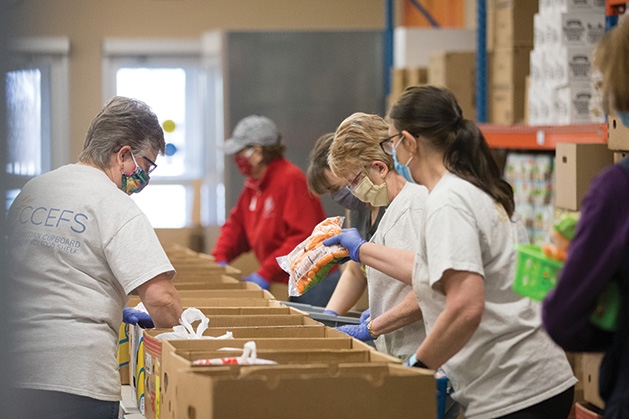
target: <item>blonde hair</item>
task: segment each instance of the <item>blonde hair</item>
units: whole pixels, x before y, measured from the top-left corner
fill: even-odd
[[[386,154],[380,146],[380,142],[388,137],[388,123],[381,117],[374,114],[354,113],[343,121],[337,129],[329,152],[328,161],[330,169],[336,177],[343,178],[368,166],[374,161],[380,161],[385,163],[390,171],[394,168],[392,156]]]
[[[610,106],[619,111],[624,112],[629,112],[629,82],[627,74],[629,67],[629,22],[622,20],[615,28],[605,34],[603,38],[596,47],[594,59],[594,64],[601,72],[603,77],[602,86],[602,105],[606,112],[609,112]]]

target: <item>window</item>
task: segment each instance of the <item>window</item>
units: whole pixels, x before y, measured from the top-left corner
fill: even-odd
[[[209,73],[202,68],[199,41],[150,41],[146,42],[111,40],[105,42],[104,81],[105,101],[114,95],[118,95],[136,98],[145,102],[153,109],[162,125],[167,145],[166,154],[157,158],[158,169],[151,174],[151,187],[131,196],[146,214],[155,228],[180,228],[200,224],[216,223],[224,211],[218,210],[221,199],[201,199],[201,195],[217,195],[217,191],[222,191],[222,165],[218,164],[215,144],[218,139],[222,140],[222,130],[213,130],[209,137],[206,133],[209,123],[206,108],[206,84]]]
[[[65,164],[69,164],[68,82],[67,78],[69,42],[66,38],[24,38],[12,42],[12,59],[9,71],[4,75],[5,91],[5,102],[7,110],[7,159],[5,171],[10,182],[5,198],[7,208],[24,184],[33,177]]]

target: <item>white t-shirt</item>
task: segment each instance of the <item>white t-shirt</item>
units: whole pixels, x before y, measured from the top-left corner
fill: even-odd
[[[122,318],[122,311],[130,293],[140,285],[164,272],[174,275],[174,271],[148,220],[135,203],[100,170],[86,165],[70,164],[35,178],[25,185],[10,209],[10,240],[8,245],[13,265],[12,275],[18,298],[14,327],[18,332],[15,348],[17,386],[34,389],[59,391],[111,401],[120,400],[120,382],[117,358],[118,333]]]
[[[421,245],[415,260],[413,286],[423,312],[428,335],[445,306],[445,297],[439,282],[444,272],[449,269],[474,272],[484,277],[485,308],[480,325],[466,345],[443,366],[454,388],[452,398],[464,406],[466,419],[480,419],[507,415],[546,400],[566,390],[577,382],[563,351],[554,344],[542,328],[539,304],[512,292],[516,260],[514,245],[522,235],[522,224],[510,220],[504,208],[477,187],[451,173],[447,173],[430,193],[426,203],[424,226],[424,234],[420,235]]]
[[[428,195],[428,191],[425,187],[407,182],[403,188],[388,207],[371,241],[392,248],[416,251],[418,244],[418,238],[421,233],[421,224],[423,217],[424,203]],[[367,267],[367,272],[369,303],[371,318],[376,318],[402,301],[413,288],[372,268]],[[380,336],[375,341],[376,348],[380,351],[406,360],[414,353],[426,337],[423,320],[418,321],[394,331]]]

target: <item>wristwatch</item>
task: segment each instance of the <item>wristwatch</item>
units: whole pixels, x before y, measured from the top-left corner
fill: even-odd
[[[407,363],[408,366],[411,367],[419,368],[430,369],[428,366],[421,361],[417,359],[416,354],[413,354],[409,359]]]
[[[367,324],[367,328],[368,332],[372,339],[374,339],[374,340],[378,338],[378,335],[375,334],[372,329],[372,322],[374,321],[371,321]]]

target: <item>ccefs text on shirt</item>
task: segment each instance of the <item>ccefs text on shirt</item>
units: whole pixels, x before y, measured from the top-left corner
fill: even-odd
[[[78,213],[72,210],[66,209],[39,207],[37,208],[29,205],[24,207],[20,212],[19,221],[22,224],[31,224],[36,226],[40,226],[58,228],[67,225],[72,232],[79,234],[84,233],[87,227],[85,223],[88,219],[87,215],[82,213]]]

